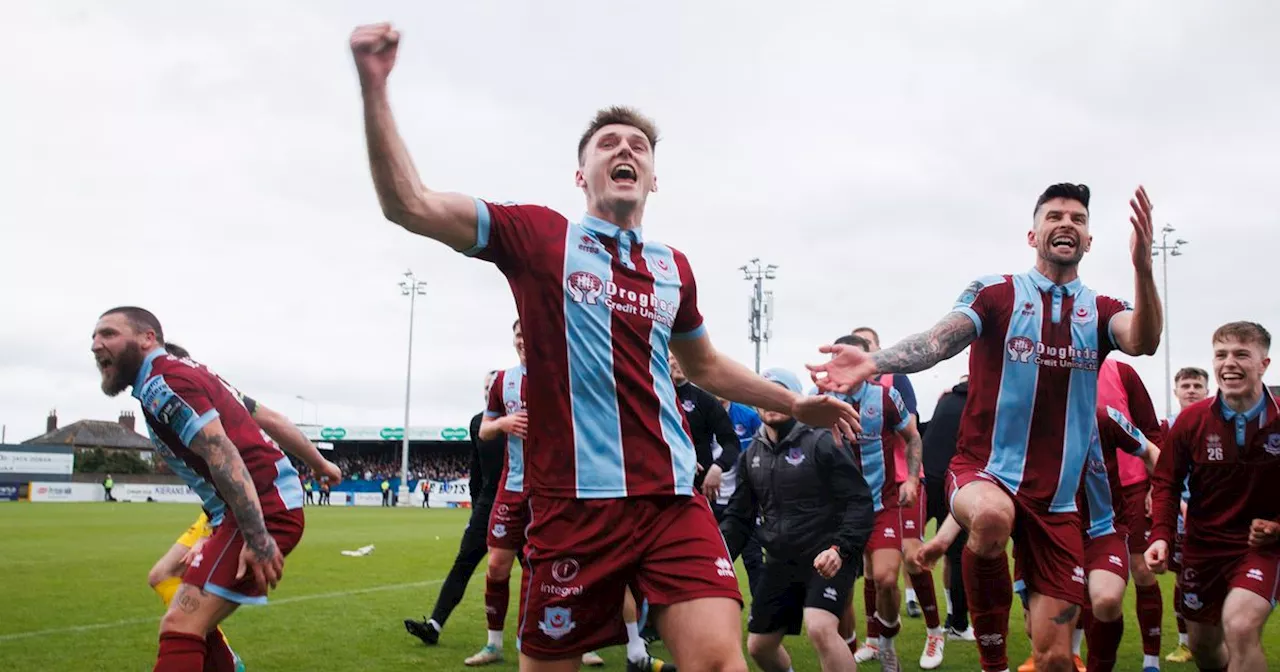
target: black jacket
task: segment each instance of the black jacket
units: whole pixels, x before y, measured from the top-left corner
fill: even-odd
[[[479,429],[484,413],[478,413],[472,418],[470,426],[470,435],[472,447],[470,465],[470,481],[469,488],[473,507],[490,505],[494,502],[506,456],[505,435],[500,435],[493,440],[483,441],[479,438]]]
[[[940,399],[937,404],[927,430],[923,434],[923,464],[926,480],[939,483],[944,478],[956,449],[957,436],[967,398],[969,386],[968,381],[957,385]]]
[[[769,558],[810,563],[816,555],[832,546],[837,546],[846,565],[854,563],[860,568],[863,551],[873,527],[874,511],[870,491],[849,450],[834,440],[829,430],[814,428],[797,422],[776,446],[766,439],[763,427],[739,458],[737,484],[720,527],[732,558],[740,552],[751,534],[758,511],[762,521],[756,533]]]
[[[689,382],[676,386],[677,398],[688,422],[696,453],[697,464],[703,469],[695,478],[695,488],[700,488],[706,472],[712,464],[719,465],[725,474],[734,468],[742,447],[726,410],[715,396]],[[714,455],[713,437],[722,449],[722,453],[717,459]]]

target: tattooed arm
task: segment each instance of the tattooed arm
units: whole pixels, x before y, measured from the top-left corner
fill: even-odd
[[[976,339],[978,335],[977,327],[971,318],[960,312],[951,312],[929,330],[906,338],[893,346],[870,355],[879,373],[913,373],[929,369],[939,363],[956,355]]]
[[[245,538],[245,548],[241,558],[241,574],[246,566],[251,566],[260,585],[270,584],[273,588],[278,580],[283,561],[276,542],[267,531],[257,491],[250,474],[237,449],[225,433],[218,418],[207,423],[191,440],[189,446],[192,451],[205,460],[218,493],[232,513],[238,528]]]

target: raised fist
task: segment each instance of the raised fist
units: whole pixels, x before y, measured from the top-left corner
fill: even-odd
[[[388,22],[357,27],[351,35],[350,44],[362,86],[380,86],[385,82],[395,62],[400,35]]]

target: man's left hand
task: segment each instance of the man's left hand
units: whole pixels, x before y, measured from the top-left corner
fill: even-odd
[[[719,493],[722,482],[722,476],[723,470],[719,465],[713,464],[707,471],[702,484],[702,492],[713,503],[717,501],[719,497]]]
[[[1280,522],[1262,519],[1254,519],[1251,525],[1249,537],[1249,546],[1256,548],[1274,545],[1280,540]]]
[[[916,504],[919,491],[919,479],[916,477],[909,477],[905,482],[901,484],[899,491],[899,506],[906,508],[913,508]]]
[[[814,561],[814,568],[823,578],[830,579],[841,569],[843,562],[838,552],[834,549],[829,548],[818,555]]]

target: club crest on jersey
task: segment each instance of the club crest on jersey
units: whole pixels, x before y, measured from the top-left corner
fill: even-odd
[[[1086,324],[1091,323],[1094,319],[1094,311],[1090,310],[1087,306],[1078,306],[1073,310],[1071,318],[1072,322],[1078,324]]]
[[[979,281],[973,281],[967,286],[957,300],[957,304],[972,305],[976,300],[977,296],[984,287],[983,283]]]
[[[595,305],[604,290],[604,283],[599,277],[591,273],[583,271],[576,271],[568,275],[566,282],[566,287],[573,301],[590,305]]]
[[[875,406],[871,405],[867,405],[859,409],[862,416],[868,418],[873,418],[879,416],[879,410]]]
[[[799,466],[805,459],[805,455],[800,447],[791,447],[788,451],[787,455],[784,457],[785,461],[793,466]]]
[[[672,276],[673,272],[672,265],[663,258],[658,258],[653,263],[651,269],[656,275],[660,275],[668,278]]]
[[[547,607],[544,611],[544,616],[538,627],[544,634],[553,639],[561,639],[575,628],[576,624],[572,619],[571,609],[559,607]]]
[[[1268,437],[1265,449],[1268,454],[1274,456],[1280,456],[1280,434],[1270,434]]]
[[[685,399],[681,401],[681,407],[686,413],[693,412],[696,407],[694,400]]]

